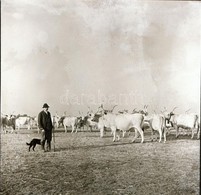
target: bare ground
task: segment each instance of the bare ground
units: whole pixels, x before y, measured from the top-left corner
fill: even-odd
[[[108,131],[103,139],[99,137],[99,132],[79,132],[76,134],[66,133],[56,130],[55,134],[56,142],[55,146],[56,150],[51,152],[45,153],[40,150],[40,146],[36,146],[35,151],[28,152],[28,148],[25,143],[30,141],[33,137],[40,137],[36,131],[21,130],[18,134],[1,134],[1,194],[13,194],[17,195],[26,194],[40,195],[44,194],[91,195],[127,195],[131,194],[142,195],[157,195],[161,194],[168,195],[180,195],[199,194],[200,174],[200,140],[191,140],[189,136],[180,136],[177,140],[173,134],[168,136],[166,143],[150,142],[150,132],[145,132],[145,143],[141,144],[140,139],[135,143],[130,143],[133,135],[123,138],[118,142],[112,142],[112,137]]]

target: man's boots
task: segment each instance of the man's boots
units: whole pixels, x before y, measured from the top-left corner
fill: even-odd
[[[45,150],[45,141],[41,141],[41,148],[44,152]]]
[[[46,146],[48,152],[49,151],[51,150],[51,142],[49,140],[47,143],[47,148]]]

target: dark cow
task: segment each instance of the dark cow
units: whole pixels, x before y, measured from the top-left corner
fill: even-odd
[[[11,128],[11,132],[12,134],[15,129],[15,123],[16,117],[13,115],[9,115],[11,116],[6,115],[6,116],[1,117],[1,125],[4,133],[5,132],[6,133],[7,132],[7,128]]]
[[[66,116],[62,116],[62,118],[61,116],[58,122],[58,127],[63,126],[63,121],[65,117]]]
[[[93,113],[89,113],[89,114],[86,115],[88,116],[80,117],[79,123],[78,121],[78,124],[80,128],[86,126],[88,131],[89,128],[91,132],[92,130],[92,128],[97,128],[98,127],[98,123],[94,121],[91,120],[94,118],[94,114]]]

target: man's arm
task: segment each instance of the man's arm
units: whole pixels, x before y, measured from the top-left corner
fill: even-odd
[[[53,122],[53,118],[51,116],[50,112],[48,112],[49,116],[51,120],[51,125],[53,129],[54,127]]]
[[[44,129],[41,121],[42,121],[42,113],[39,113],[38,118],[38,126],[40,130]]]

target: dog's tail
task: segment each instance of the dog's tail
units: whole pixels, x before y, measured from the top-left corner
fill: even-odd
[[[26,142],[26,145],[30,145],[31,144]]]

